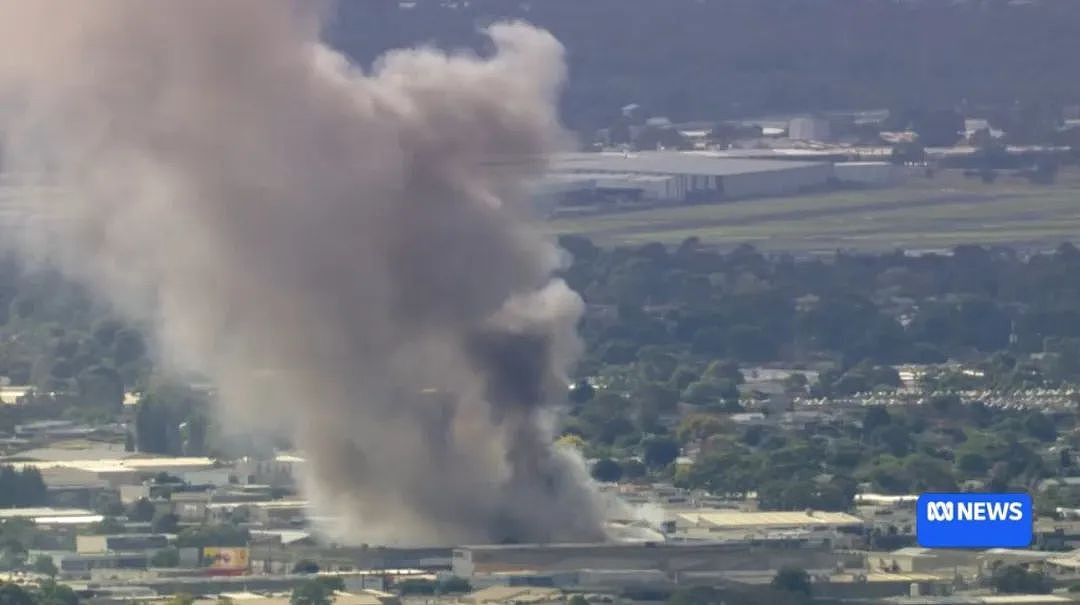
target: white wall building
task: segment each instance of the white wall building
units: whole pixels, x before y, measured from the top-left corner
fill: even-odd
[[[825,119],[814,117],[800,117],[790,120],[788,127],[788,138],[795,140],[808,141],[828,141],[830,138],[830,131],[829,122]]]
[[[834,175],[832,164],[821,162],[783,161],[725,158],[689,153],[657,152],[617,153],[573,153],[556,155],[551,162],[551,179],[564,182],[575,177],[591,182],[597,193],[616,191],[638,191],[643,199],[665,202],[708,202],[762,196],[786,195],[825,185],[831,181]]]

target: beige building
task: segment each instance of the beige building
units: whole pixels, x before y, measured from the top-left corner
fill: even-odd
[[[742,540],[768,538],[772,539],[789,537],[825,541],[834,546],[847,546],[861,533],[865,525],[863,520],[847,513],[811,511],[781,512],[749,512],[718,509],[692,509],[669,512],[669,530],[673,524],[673,537],[677,539],[709,541],[724,540]]]
[[[516,587],[508,586],[492,586],[468,594],[460,598],[460,602],[469,605],[535,605],[547,603],[561,603],[564,597],[560,590],[553,588],[520,586]]]
[[[193,605],[218,605],[220,598],[227,598],[235,605],[290,605],[290,594],[278,594],[268,595],[246,592],[238,593],[223,593],[214,599],[200,599],[195,601]],[[332,601],[333,605],[400,605],[400,600],[396,595],[374,590],[363,590],[354,592],[335,592]]]
[[[880,571],[889,571],[897,573],[929,573],[945,570],[960,570],[977,569],[979,552],[975,551],[932,549],[916,547],[908,547],[889,552],[872,552],[867,554],[866,565],[868,569]]]

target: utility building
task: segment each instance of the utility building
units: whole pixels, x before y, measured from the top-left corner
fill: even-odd
[[[833,165],[823,162],[815,162],[722,158],[696,154],[657,151],[627,154],[613,153],[572,153],[555,155],[551,163],[551,180],[560,183],[575,182],[597,198],[618,196],[649,201],[674,203],[697,202],[710,202],[753,197],[787,195],[825,186],[833,179]]]

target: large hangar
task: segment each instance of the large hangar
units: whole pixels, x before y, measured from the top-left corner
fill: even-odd
[[[570,153],[553,156],[550,165],[551,178],[563,180],[578,176],[598,193],[611,192],[636,192],[641,198],[662,202],[705,202],[764,196],[787,195],[827,185],[834,176],[832,164],[821,162],[790,161],[722,158],[676,152],[655,151],[630,153]]]

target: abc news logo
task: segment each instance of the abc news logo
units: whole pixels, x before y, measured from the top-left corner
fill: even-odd
[[[988,502],[984,501],[970,502],[940,501],[931,501],[926,503],[926,520],[933,522],[970,521],[1022,521],[1024,517],[1023,505],[1019,502]]]

